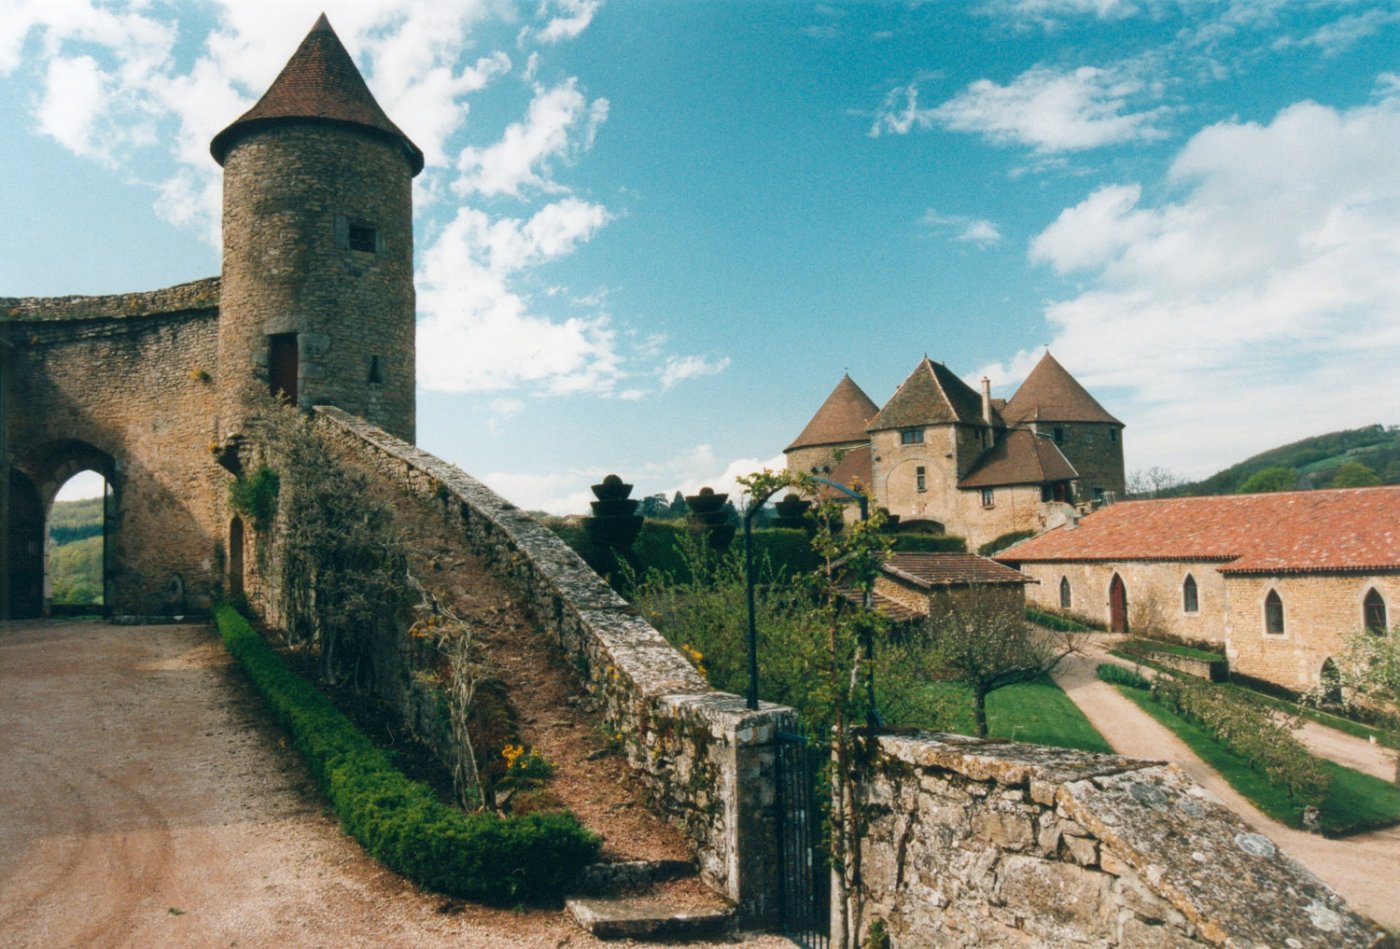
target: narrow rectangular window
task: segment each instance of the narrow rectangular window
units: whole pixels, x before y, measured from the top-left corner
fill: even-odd
[[[1064,427],[1060,426],[1053,427],[1053,439],[1057,445],[1063,445],[1066,440],[1066,431]]]
[[[989,508],[994,507],[995,500],[994,497],[994,489],[989,487],[985,487],[981,489],[981,503],[984,508]]]
[[[926,470],[924,466],[916,466],[916,491],[922,493],[926,491]]]
[[[1109,433],[1109,439],[1110,443],[1117,443],[1118,439],[1118,430],[1114,428],[1110,427],[1108,431]]]
[[[380,355],[371,355],[370,358],[368,376],[368,382],[372,384],[382,384],[384,380],[382,362]]]
[[[351,223],[348,227],[348,243],[351,250],[372,253],[376,252],[376,233],[375,228]]]
[[[298,397],[298,384],[299,362],[297,334],[292,333],[269,335],[269,390],[273,396],[295,404]]]

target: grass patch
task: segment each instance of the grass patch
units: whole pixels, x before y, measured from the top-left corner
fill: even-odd
[[[556,902],[585,865],[595,859],[601,842],[570,813],[559,811],[501,818],[487,813],[465,813],[441,803],[427,786],[410,780],[310,682],[293,672],[235,610],[225,605],[216,611],[217,626],[230,653],[238,660],[281,724],[290,731],[295,745],[347,832],[383,865],[428,888],[465,899],[508,905],[524,902]]]
[[[1396,739],[1386,731],[1341,716],[1265,694],[1236,683],[1231,682],[1218,685],[1235,691],[1249,700],[1284,712],[1290,715],[1299,715],[1310,720],[1358,738],[1375,741],[1389,747],[1396,747]]]
[[[1078,708],[1048,675],[1037,680],[996,690],[987,697],[988,730],[990,737],[1111,754],[1113,750]],[[929,706],[939,708],[938,722],[899,722],[907,725],[936,727],[940,729],[969,735],[974,733],[975,725],[971,694],[965,687],[955,683],[939,682],[928,685]]]
[[[1120,644],[1119,649],[1129,654],[1127,658],[1133,658],[1133,653],[1138,650],[1149,652],[1165,653],[1206,662],[1222,662],[1227,659],[1223,654],[1178,644],[1157,640],[1131,639]]]
[[[1153,700],[1146,692],[1128,687],[1115,686],[1119,692],[1182,740],[1208,765],[1222,776],[1230,786],[1270,817],[1291,827],[1302,828],[1301,810],[1282,788],[1273,785],[1245,759],[1231,751],[1202,728],[1180,717]],[[1326,836],[1342,836],[1400,822],[1400,789],[1384,781],[1324,760],[1323,765],[1331,778],[1326,795],[1319,807],[1321,828]]]

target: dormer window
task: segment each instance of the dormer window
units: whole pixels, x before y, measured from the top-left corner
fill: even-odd
[[[900,433],[901,444],[905,445],[922,444],[924,440],[924,432],[922,428],[902,429]]]

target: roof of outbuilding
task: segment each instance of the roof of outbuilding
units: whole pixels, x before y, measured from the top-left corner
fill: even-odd
[[[1123,424],[1104,409],[1064,367],[1047,351],[1010,400],[1002,412],[1007,422],[1042,421],[1082,422]]]
[[[982,397],[943,364],[932,362],[926,355],[879,412],[868,424],[867,432],[944,423],[982,424]],[[994,410],[993,424],[1001,423]]]
[[[957,552],[895,552],[884,563],[884,571],[892,576],[926,587],[978,584],[1023,584],[1036,582],[1031,578],[994,560],[974,554]]]
[[[273,125],[308,121],[351,125],[372,131],[402,144],[414,176],[424,167],[424,154],[388,117],[373,96],[350,55],[323,13],[258,103],[215,136],[210,145],[211,155],[222,165],[227,154],[239,138],[250,132]]]
[[[1078,477],[1078,473],[1051,439],[1024,429],[1016,429],[1009,432],[983,453],[959,483],[959,488],[976,488],[1009,485],[1036,484],[1071,480]]]
[[[878,408],[865,392],[846,374],[840,381],[793,443],[786,448],[785,453],[802,448],[864,441],[867,437],[865,429],[870,419],[877,414]]]
[[[1286,573],[1384,571],[1400,570],[1400,486],[1166,499],[1119,502],[1083,517],[1075,528],[1059,527],[1000,552],[996,559],[1006,562],[1173,560],[1221,561],[1221,573]]]

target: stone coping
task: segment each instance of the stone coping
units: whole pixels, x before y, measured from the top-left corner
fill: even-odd
[[[211,277],[151,291],[107,295],[50,297],[0,298],[0,322],[42,322],[105,319],[123,319],[217,310],[220,300],[221,277]]]

